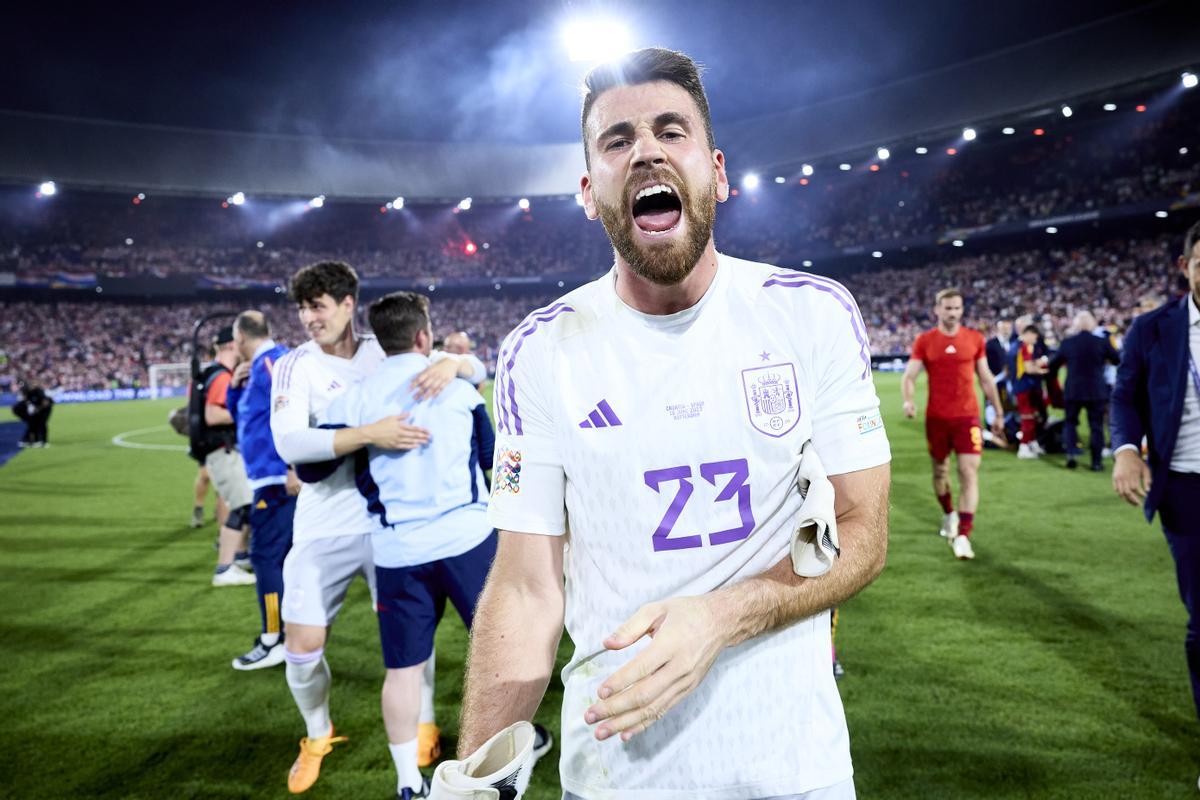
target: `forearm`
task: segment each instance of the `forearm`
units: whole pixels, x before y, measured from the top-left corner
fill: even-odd
[[[887,542],[887,487],[881,502],[872,510],[837,521],[841,552],[828,573],[818,578],[804,578],[795,574],[790,557],[786,557],[762,574],[712,593],[713,605],[724,618],[722,622],[730,646],[781,628],[842,603],[870,584],[882,571],[886,560]]]
[[[531,720],[543,698],[551,676],[563,627],[563,594],[538,594],[496,578],[494,572],[480,597],[472,627],[459,736],[459,758],[466,758],[496,732],[517,721]]]
[[[980,380],[986,400],[995,408],[999,409],[1002,407],[995,379],[991,375]]]
[[[915,394],[915,377],[906,371],[902,378],[901,389],[902,387],[902,400],[906,403],[912,402]]]
[[[231,413],[225,408],[211,404],[205,406],[204,414],[206,426],[215,426],[230,425],[234,423]]]
[[[368,426],[350,427],[337,429],[333,431],[332,445],[334,456],[339,457],[356,451],[373,443]]]

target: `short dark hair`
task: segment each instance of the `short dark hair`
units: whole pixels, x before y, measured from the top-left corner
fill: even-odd
[[[359,280],[356,272],[350,265],[339,261],[322,261],[302,268],[296,272],[289,283],[288,296],[295,303],[311,302],[326,294],[330,295],[338,303],[348,296],[358,301]]]
[[[430,324],[429,299],[421,293],[398,291],[386,295],[373,302],[368,309],[368,321],[384,352],[389,356],[412,351],[417,333],[428,328]]]
[[[1031,332],[1040,336],[1041,332],[1039,328],[1036,325],[1030,324],[1023,327],[1022,334]]]
[[[235,322],[235,328],[245,335],[254,339],[262,339],[270,336],[270,326],[267,318],[263,313],[253,310],[248,310],[240,313]]]
[[[1185,235],[1183,257],[1190,260],[1193,256],[1196,244],[1200,239],[1200,221],[1197,222],[1191,226]]]
[[[662,81],[673,83],[686,91],[695,102],[703,118],[708,145],[710,149],[715,147],[710,111],[705,91],[701,79],[702,67],[684,53],[663,48],[646,48],[629,53],[614,61],[594,67],[584,78],[581,123],[585,160],[590,169],[590,156],[588,147],[587,122],[592,106],[600,94],[612,88]]]

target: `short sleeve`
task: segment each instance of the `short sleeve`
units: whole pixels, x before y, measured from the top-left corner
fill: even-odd
[[[505,341],[499,354],[496,378],[493,385],[496,434],[492,478],[492,490],[488,512],[489,520],[495,528],[516,532],[562,536],[566,531],[565,490],[565,472],[556,439],[552,408],[553,382],[548,380],[551,364],[543,324],[533,317],[514,330]]]
[[[918,336],[914,342],[911,355],[912,359],[924,362],[925,360],[925,348],[926,338],[923,334]]]
[[[848,290],[836,284],[836,292],[826,295],[822,301],[825,313],[820,316],[820,329],[824,335],[814,351],[814,374],[818,379],[812,418],[812,440],[829,475],[836,475],[874,467],[890,462],[890,449],[880,410],[880,404],[874,385],[866,339],[866,329],[856,303]]]
[[[232,375],[228,370],[223,370],[214,376],[208,387],[206,394],[206,403],[222,407],[226,407],[228,389],[230,385]]]

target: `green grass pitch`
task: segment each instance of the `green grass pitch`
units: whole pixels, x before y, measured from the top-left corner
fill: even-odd
[[[889,564],[881,579],[843,608],[837,645],[848,674],[840,685],[849,719],[859,795],[864,798],[1194,798],[1199,747],[1182,646],[1185,620],[1163,536],[1111,493],[1109,475],[1064,471],[1060,459],[1018,463],[1011,454],[985,454],[974,562],[957,562],[935,532],[939,522],[920,425],[901,418],[897,375],[877,377],[894,455]],[[179,452],[118,448],[110,440],[122,432],[162,425],[177,400],[58,407],[51,424],[51,449],[24,452],[0,469],[0,704],[0,798],[284,798],[286,773],[303,730],[280,670],[235,673],[228,661],[250,645],[259,620],[250,588],[210,588],[215,528],[188,529],[194,466]],[[332,716],[349,741],[330,756],[311,797],[391,798],[395,785],[377,704],[382,670],[372,610],[361,582],[352,592],[327,649],[335,680]],[[454,749],[466,633],[451,613],[438,638],[438,714],[451,753]],[[538,767],[528,799],[559,798],[555,751]],[[557,731],[557,677],[538,718]],[[180,444],[166,428],[130,437],[141,444]]]

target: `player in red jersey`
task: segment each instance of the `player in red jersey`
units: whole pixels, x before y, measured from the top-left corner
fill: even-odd
[[[930,375],[926,417],[926,434],[933,467],[933,486],[944,514],[940,532],[950,542],[956,557],[963,560],[975,557],[970,538],[978,502],[978,470],[981,460],[983,439],[980,424],[980,408],[975,388],[976,375],[988,401],[998,408],[1002,408],[993,375],[987,364],[984,336],[978,331],[962,326],[963,298],[958,289],[948,288],[937,293],[934,311],[939,324],[918,337],[903,376],[902,389],[905,416],[915,418],[916,408],[913,400],[917,376],[924,370]],[[956,454],[960,493],[957,513],[952,500],[950,474],[950,453]],[[1004,438],[1003,419],[998,415],[991,430],[1000,441]]]

